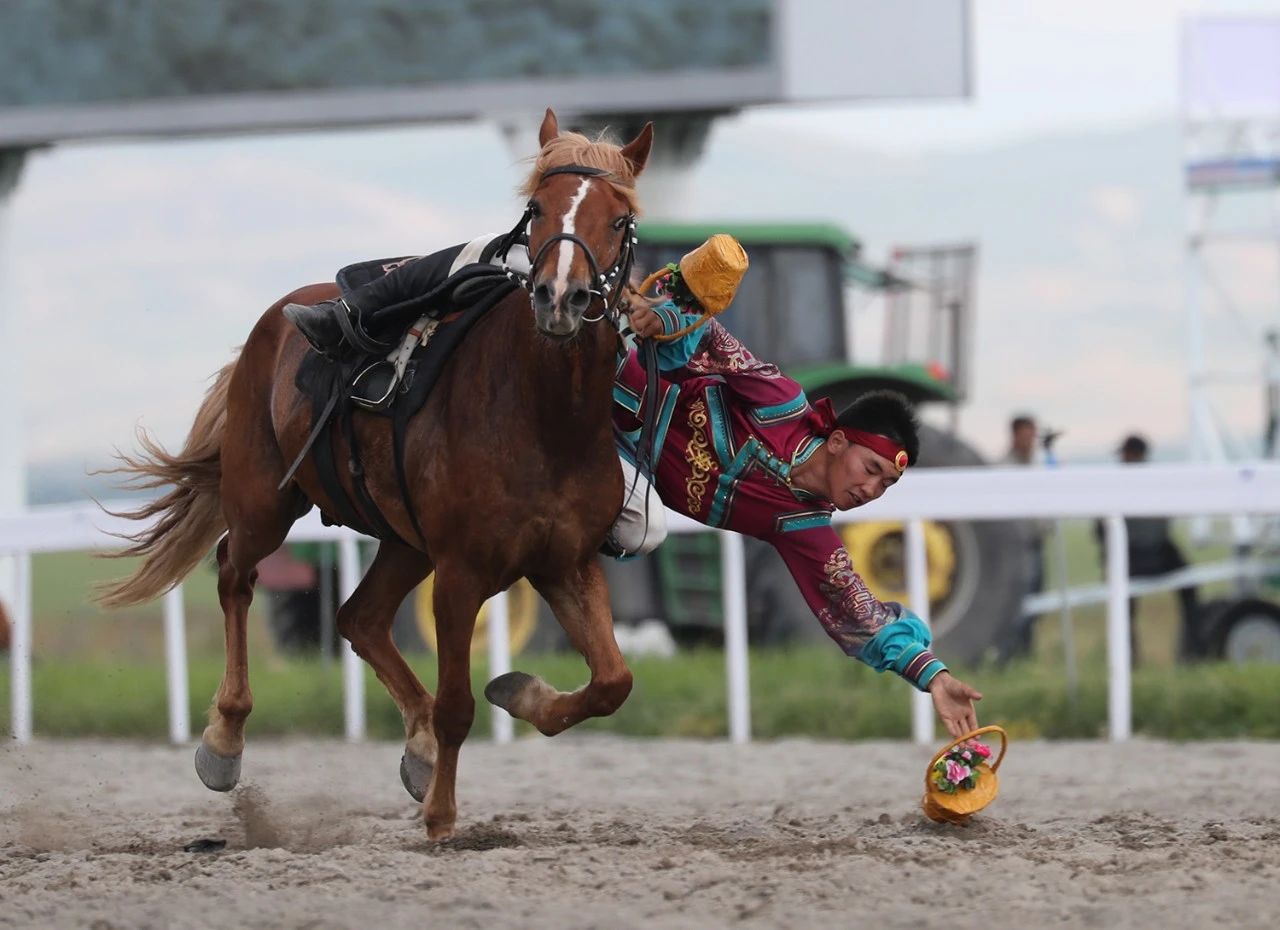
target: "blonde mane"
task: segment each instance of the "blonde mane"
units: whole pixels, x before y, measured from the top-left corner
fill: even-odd
[[[548,143],[533,159],[533,169],[519,189],[520,196],[527,199],[535,192],[547,170],[558,167],[573,165],[595,168],[610,172],[606,180],[626,199],[630,210],[638,216],[640,209],[635,184],[636,179],[629,161],[622,155],[621,147],[605,139],[603,135],[592,141],[582,134],[574,132],[562,132]]]

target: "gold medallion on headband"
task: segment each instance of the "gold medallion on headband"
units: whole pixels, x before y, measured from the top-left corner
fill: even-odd
[[[905,450],[899,450],[894,458],[893,463],[898,473],[900,474],[904,472],[908,465],[908,456]]]

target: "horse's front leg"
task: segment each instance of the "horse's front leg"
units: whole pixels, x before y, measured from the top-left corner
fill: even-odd
[[[531,723],[546,736],[554,735],[590,717],[611,715],[620,707],[630,693],[633,679],[615,640],[607,586],[595,554],[568,576],[552,579],[530,579],[551,607],[570,640],[587,661],[592,676],[585,686],[573,692],[560,692],[540,678],[521,672],[511,672],[491,681],[484,692],[490,702]]]
[[[470,678],[470,649],[477,614],[487,594],[481,579],[464,565],[454,561],[437,564],[433,603],[437,635],[438,661],[438,685],[432,716],[432,725],[437,746],[435,765],[424,804],[424,813],[429,839],[448,840],[453,834],[456,821],[455,789],[458,754],[474,720],[475,705]]]
[[[339,609],[336,619],[339,633],[351,642],[354,651],[371,666],[399,708],[405,725],[406,744],[400,771],[402,782],[415,800],[424,801],[436,755],[436,742],[431,726],[433,699],[395,646],[391,632],[396,612],[409,592],[427,576],[432,568],[429,556],[396,542],[383,540],[370,567],[354,593]]]

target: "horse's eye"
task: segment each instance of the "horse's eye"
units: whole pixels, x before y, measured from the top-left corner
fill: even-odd
[[[626,227],[628,220],[628,216],[621,216],[612,224],[613,228],[620,231]]]
[[[541,208],[536,202],[530,201],[527,206],[531,219],[541,217]]]

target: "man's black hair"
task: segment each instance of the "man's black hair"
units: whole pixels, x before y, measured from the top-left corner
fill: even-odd
[[[1126,436],[1118,450],[1121,454],[1126,454],[1131,455],[1141,460],[1145,459],[1149,450],[1149,443],[1142,435],[1136,434],[1131,434]]]
[[[1026,427],[1035,428],[1035,420],[1030,414],[1017,414],[1011,419],[1010,426],[1011,432]]]
[[[917,463],[919,448],[919,421],[911,404],[903,394],[888,390],[875,390],[860,396],[841,412],[837,418],[837,425],[884,436],[905,448],[909,462],[912,466]]]

